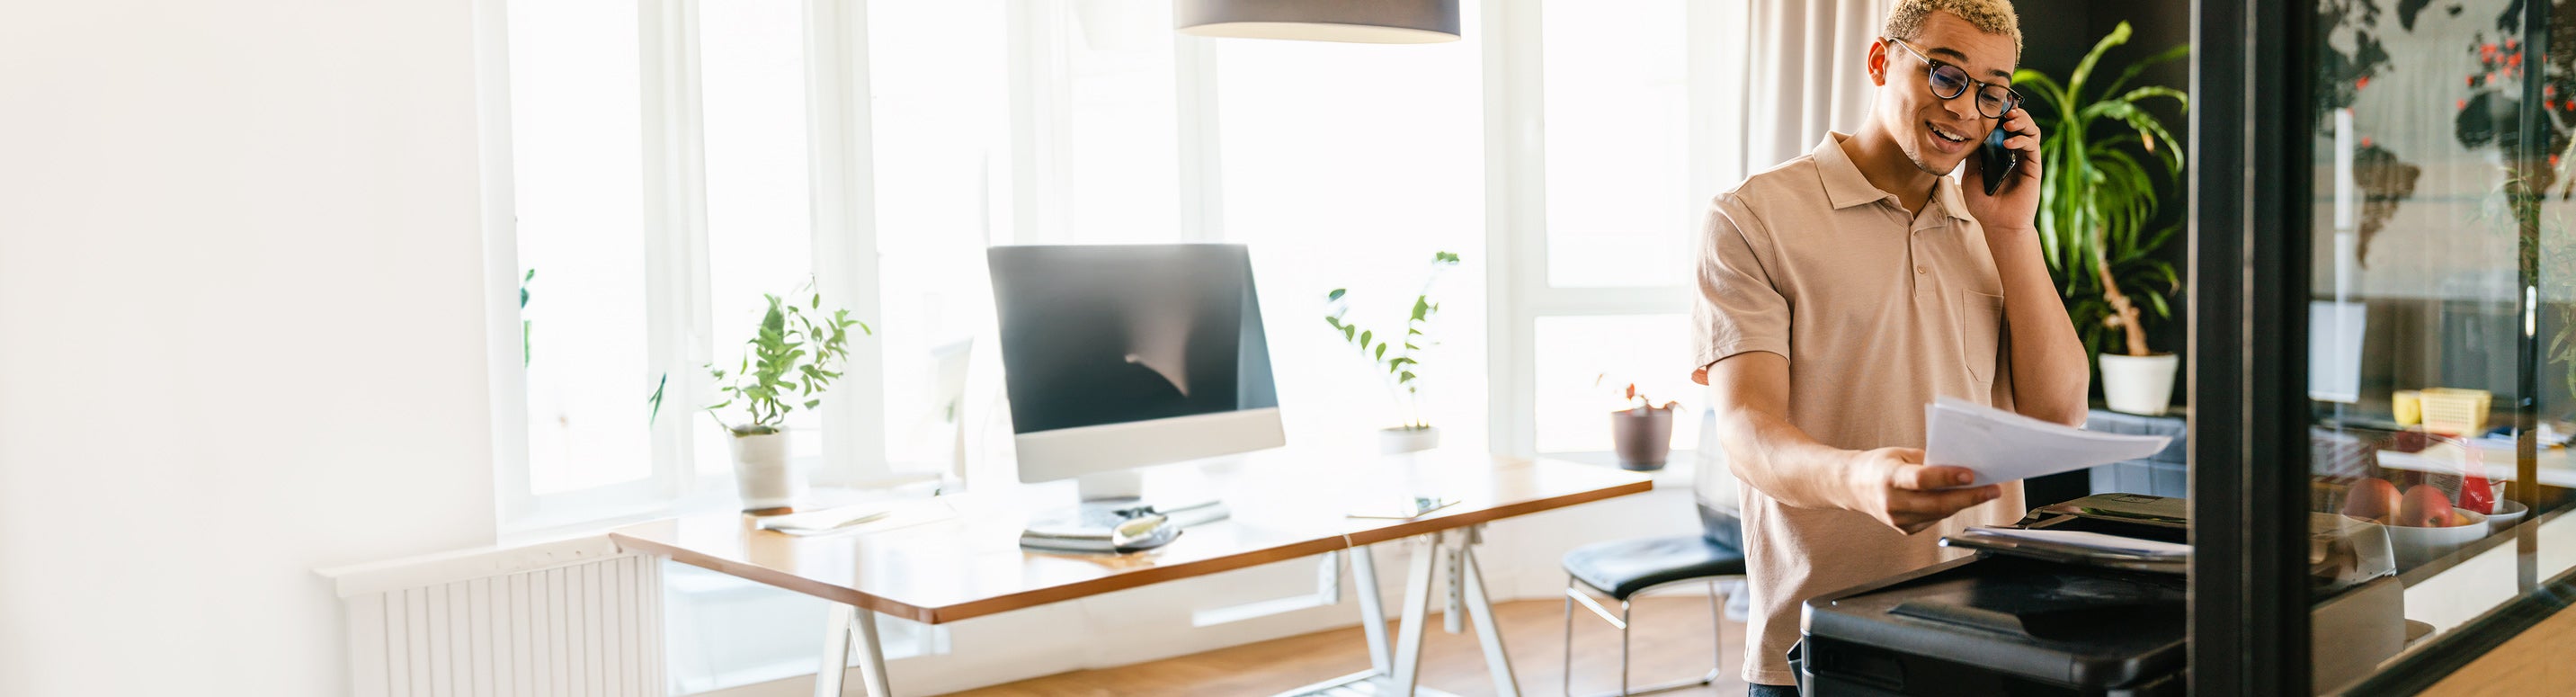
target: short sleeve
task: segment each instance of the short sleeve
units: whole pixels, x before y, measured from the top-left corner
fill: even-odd
[[[1723,196],[1713,203],[1700,239],[1696,275],[1698,294],[1693,311],[1694,381],[1706,385],[1706,370],[1718,361],[1744,352],[1765,351],[1789,357],[1790,306],[1755,251],[1754,239],[1769,239],[1758,218],[1747,208]]]

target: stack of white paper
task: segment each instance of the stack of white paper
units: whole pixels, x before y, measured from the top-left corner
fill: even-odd
[[[1944,396],[1926,407],[1927,433],[1926,464],[1960,466],[1977,472],[1972,487],[2076,470],[2121,461],[2146,457],[2163,449],[2171,439],[2164,436],[2107,434],[2090,432]]]

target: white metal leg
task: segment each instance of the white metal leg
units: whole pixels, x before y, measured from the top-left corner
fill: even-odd
[[[1446,571],[1446,601],[1444,607],[1444,631],[1449,634],[1458,634],[1462,632],[1466,614],[1463,610],[1464,596],[1462,566],[1467,545],[1463,535],[1457,547],[1443,547],[1442,556]]]
[[[1363,628],[1373,672],[1378,675],[1391,675],[1385,616],[1373,559],[1373,548],[1364,546],[1351,550],[1350,558],[1363,621]]]
[[[849,654],[851,634],[856,609],[850,605],[827,601],[826,615],[827,619],[821,662],[817,670],[814,691],[814,697],[842,697],[844,667]]]
[[[869,697],[893,697],[886,672],[883,650],[873,613],[843,603],[827,602],[827,625],[822,661],[817,673],[814,693],[816,697],[842,697],[847,662],[853,650],[859,651],[863,693]]]
[[[1452,572],[1463,578],[1464,602],[1467,612],[1472,614],[1476,629],[1498,697],[1517,697],[1517,684],[1493,610],[1490,606],[1489,599],[1473,549],[1478,533],[1471,529],[1467,543],[1460,546],[1456,557],[1460,563]]]
[[[1424,626],[1431,597],[1434,563],[1441,554],[1442,533],[1433,533],[1427,537],[1428,544],[1418,544],[1410,555],[1404,603],[1402,607],[1392,684],[1395,694],[1410,697],[1418,686],[1420,674],[1419,667]]]
[[[1362,622],[1371,655],[1371,670],[1294,689],[1282,695],[1325,695],[1330,697],[1396,695],[1409,697],[1447,695],[1419,685],[1423,637],[1429,631],[1425,624],[1435,592],[1451,603],[1444,623],[1454,627],[1463,619],[1472,618],[1499,696],[1517,697],[1517,684],[1473,548],[1481,543],[1481,525],[1462,530],[1408,538],[1408,560],[1404,596],[1390,662],[1385,629],[1385,614],[1376,594],[1377,580],[1370,548],[1355,548],[1350,556],[1355,580],[1360,588]],[[1448,569],[1446,579],[1439,577],[1442,566]]]

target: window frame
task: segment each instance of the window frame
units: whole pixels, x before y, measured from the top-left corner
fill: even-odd
[[[648,366],[667,376],[665,407],[674,418],[656,418],[648,434],[651,468],[643,479],[540,495],[533,491],[527,427],[526,372],[518,353],[516,192],[511,127],[508,0],[477,0],[476,39],[486,290],[488,386],[491,392],[497,520],[504,536],[720,504],[731,478],[696,472],[693,429],[695,396],[709,391],[699,366],[715,355],[708,263],[705,139],[697,0],[638,0],[642,174]],[[881,305],[876,280],[865,3],[804,0],[811,241],[817,291],[858,318],[875,318]],[[818,485],[864,485],[894,480],[887,456],[863,446],[884,441],[882,383],[861,378],[839,383],[818,413],[824,446],[810,474]],[[846,372],[867,377],[883,373],[881,347],[865,340],[852,342]]]
[[[1487,275],[1489,346],[1488,378],[1496,408],[1489,413],[1489,447],[1494,453],[1525,457],[1538,455],[1536,325],[1541,318],[1690,313],[1694,292],[1688,284],[1626,287],[1575,287],[1554,285],[1549,278],[1543,16],[1542,0],[1490,0],[1480,28],[1487,34],[1484,61],[1487,174],[1487,247],[1496,267]],[[1710,195],[1744,175],[1739,140],[1725,135],[1741,132],[1747,100],[1722,98],[1744,90],[1745,1],[1686,3],[1688,132],[1690,136],[1690,191]]]

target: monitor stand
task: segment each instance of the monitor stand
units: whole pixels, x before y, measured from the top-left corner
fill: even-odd
[[[1218,499],[1203,497],[1142,497],[1142,477],[1133,470],[1085,475],[1077,479],[1077,490],[1082,500],[1077,506],[1048,510],[1032,515],[1021,539],[1021,546],[1035,551],[1120,553],[1153,548],[1172,541],[1186,528],[1229,518],[1230,510]]]

